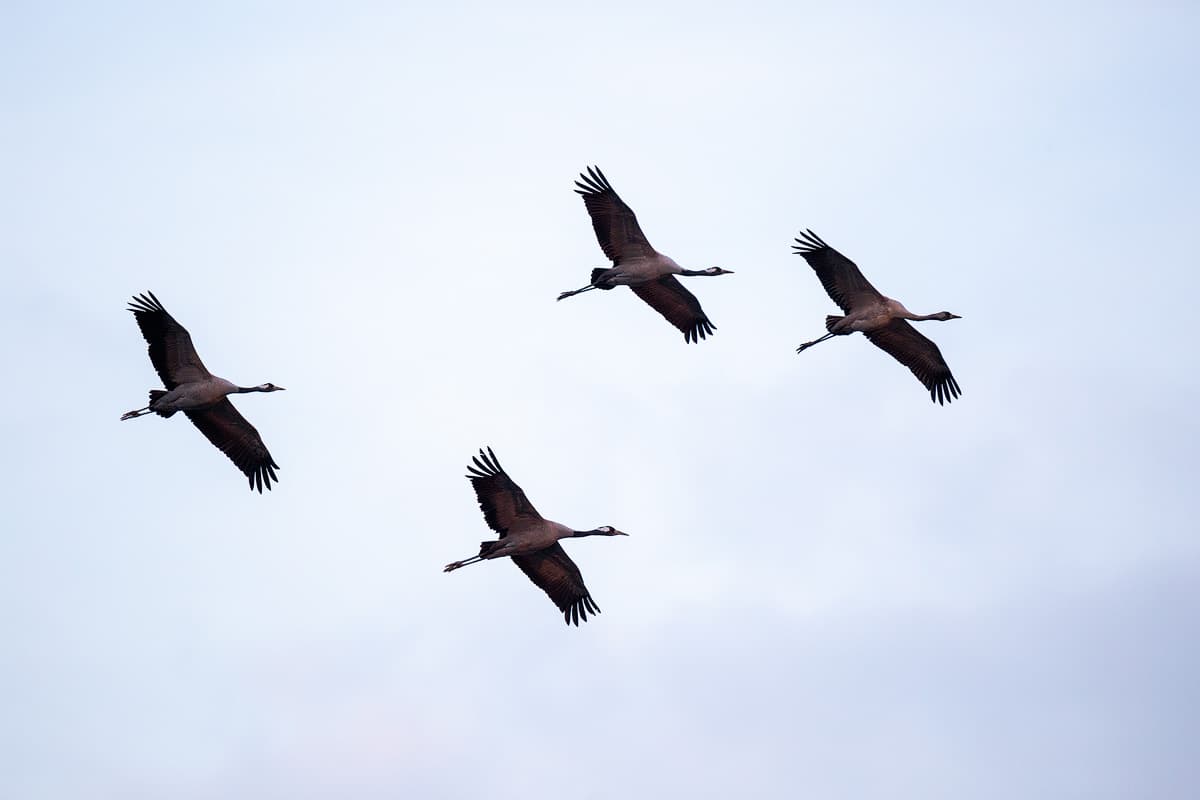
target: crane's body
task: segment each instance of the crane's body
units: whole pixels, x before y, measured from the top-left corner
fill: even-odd
[[[589,284],[579,289],[561,293],[557,299],[561,300],[593,289],[610,290],[618,286],[628,286],[644,301],[685,334],[685,342],[697,342],[713,332],[716,327],[703,311],[698,301],[674,276],[715,276],[734,272],[716,266],[701,270],[685,269],[669,257],[658,252],[648,242],[631,208],[622,201],[599,169],[589,167],[587,175],[582,175],[576,190],[583,198],[600,247],[613,263],[612,268],[593,268]]]
[[[491,545],[489,557],[497,557],[527,554],[546,549],[562,539],[575,537],[580,534],[567,526],[550,520],[535,521],[531,520],[518,523],[510,527],[504,538],[487,544]]]
[[[561,539],[592,535],[595,531],[576,531],[560,523],[548,520],[529,520],[517,521],[508,529],[502,539],[480,542],[480,555],[447,565],[444,571],[452,571],[475,561],[530,554],[542,551],[554,545]]]
[[[653,282],[669,275],[689,275],[704,274],[703,271],[690,271],[683,268],[670,257],[656,253],[652,255],[630,258],[611,268],[598,268],[595,272],[589,287],[563,294],[567,296],[591,288],[611,288],[617,286],[638,286]]]
[[[817,275],[830,298],[846,312],[842,316],[830,315],[825,318],[826,335],[800,345],[796,352],[801,352],[834,336],[861,332],[876,345],[908,368],[929,391],[933,401],[943,404],[959,396],[961,391],[937,345],[917,331],[907,321],[945,321],[962,318],[947,311],[924,315],[913,314],[899,301],[885,296],[872,286],[853,262],[829,246],[811,231],[807,229],[796,239],[795,252],[804,257]]]
[[[181,410],[213,445],[225,453],[248,478],[251,489],[270,489],[278,468],[257,431],[234,407],[228,398],[230,394],[284,391],[283,387],[268,383],[250,387],[241,387],[208,371],[197,354],[188,331],[173,318],[151,292],[134,298],[130,306],[148,347],[148,354],[166,389],[150,390],[148,406],[122,414],[121,420],[132,419],[152,413],[168,418]]]
[[[209,376],[199,380],[181,384],[168,391],[154,390],[150,392],[151,402],[147,407],[125,413],[120,419],[129,419],[149,413],[155,413],[164,417],[169,417],[179,411],[199,410],[212,407],[231,394],[259,391],[274,391],[280,388],[269,389],[267,384],[256,387],[240,387],[225,379],[215,376]]]
[[[467,470],[488,525],[500,534],[500,539],[481,542],[478,555],[448,564],[443,568],[446,573],[485,560],[510,557],[535,585],[543,589],[563,614],[567,623],[578,625],[580,619],[586,621],[588,612],[599,613],[599,609],[590,596],[578,568],[558,543],[561,539],[591,536],[628,536],[608,525],[582,532],[542,517],[528,500],[523,491],[504,471],[489,447],[486,454],[482,449]]]
[[[843,316],[831,316],[827,318],[827,330],[834,335],[841,335],[856,332],[867,332],[879,330],[888,327],[894,320],[901,319],[914,321],[951,319],[960,317],[952,316],[942,317],[945,312],[929,315],[917,315],[910,311],[898,301],[881,295],[877,302],[856,306],[852,312]]]

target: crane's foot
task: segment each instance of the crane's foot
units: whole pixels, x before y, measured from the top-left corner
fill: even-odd
[[[561,293],[556,299],[560,301],[564,299],[599,287],[593,285],[589,285],[577,290],[567,291]]]
[[[807,342],[799,346],[796,350],[797,354],[817,344],[827,340],[836,334],[829,333],[816,340]]]
[[[444,572],[450,572],[467,565],[468,565],[482,561],[482,556],[475,556],[470,558],[450,563],[444,567]]]
[[[149,408],[145,408],[124,413],[120,418],[122,421],[142,416],[151,412]]]

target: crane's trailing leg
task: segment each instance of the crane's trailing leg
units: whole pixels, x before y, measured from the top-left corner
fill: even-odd
[[[150,404],[146,407],[125,413],[121,416],[121,420],[132,419],[150,413],[158,413],[164,416],[169,417],[175,413],[175,408],[168,411],[155,411],[154,404],[161,398],[170,393],[163,390],[150,390],[149,393]]]
[[[484,558],[481,556],[476,556],[465,560],[457,561],[449,564],[444,567],[444,572],[449,572],[470,564],[479,562]]]
[[[796,351],[798,353],[802,352],[808,348],[826,340],[836,335],[833,333],[828,333],[816,340],[805,343],[799,346]]]
[[[593,284],[589,284],[589,285],[577,290],[562,292],[556,299],[560,301],[563,299],[594,289],[601,288]]]

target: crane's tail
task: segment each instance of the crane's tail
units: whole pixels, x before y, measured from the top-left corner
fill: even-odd
[[[833,332],[833,326],[844,318],[843,316],[831,315],[827,315],[825,323],[826,330],[831,333]]]
[[[480,543],[479,558],[486,558],[501,547],[503,543],[502,540],[493,540],[491,541],[485,541]]]
[[[168,393],[163,390],[150,390],[149,395],[150,403],[149,407],[157,414],[165,418],[168,418],[174,414],[176,409],[161,410],[152,408],[156,401]]]
[[[597,282],[604,273],[608,272],[610,268],[594,268],[591,273],[591,283],[597,288],[604,290],[610,290],[614,288],[614,284],[610,284],[604,285]]]

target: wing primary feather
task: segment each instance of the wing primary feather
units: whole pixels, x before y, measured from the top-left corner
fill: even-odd
[[[279,480],[274,470],[278,468],[257,431],[236,409],[226,397],[215,405],[204,409],[186,410],[185,414],[209,441],[226,455],[248,479],[249,487],[261,493],[263,484],[272,489],[271,480]]]
[[[659,313],[685,335],[685,343],[697,343],[716,329],[703,311],[697,299],[672,275],[667,275],[657,281],[629,287],[635,294]]]

